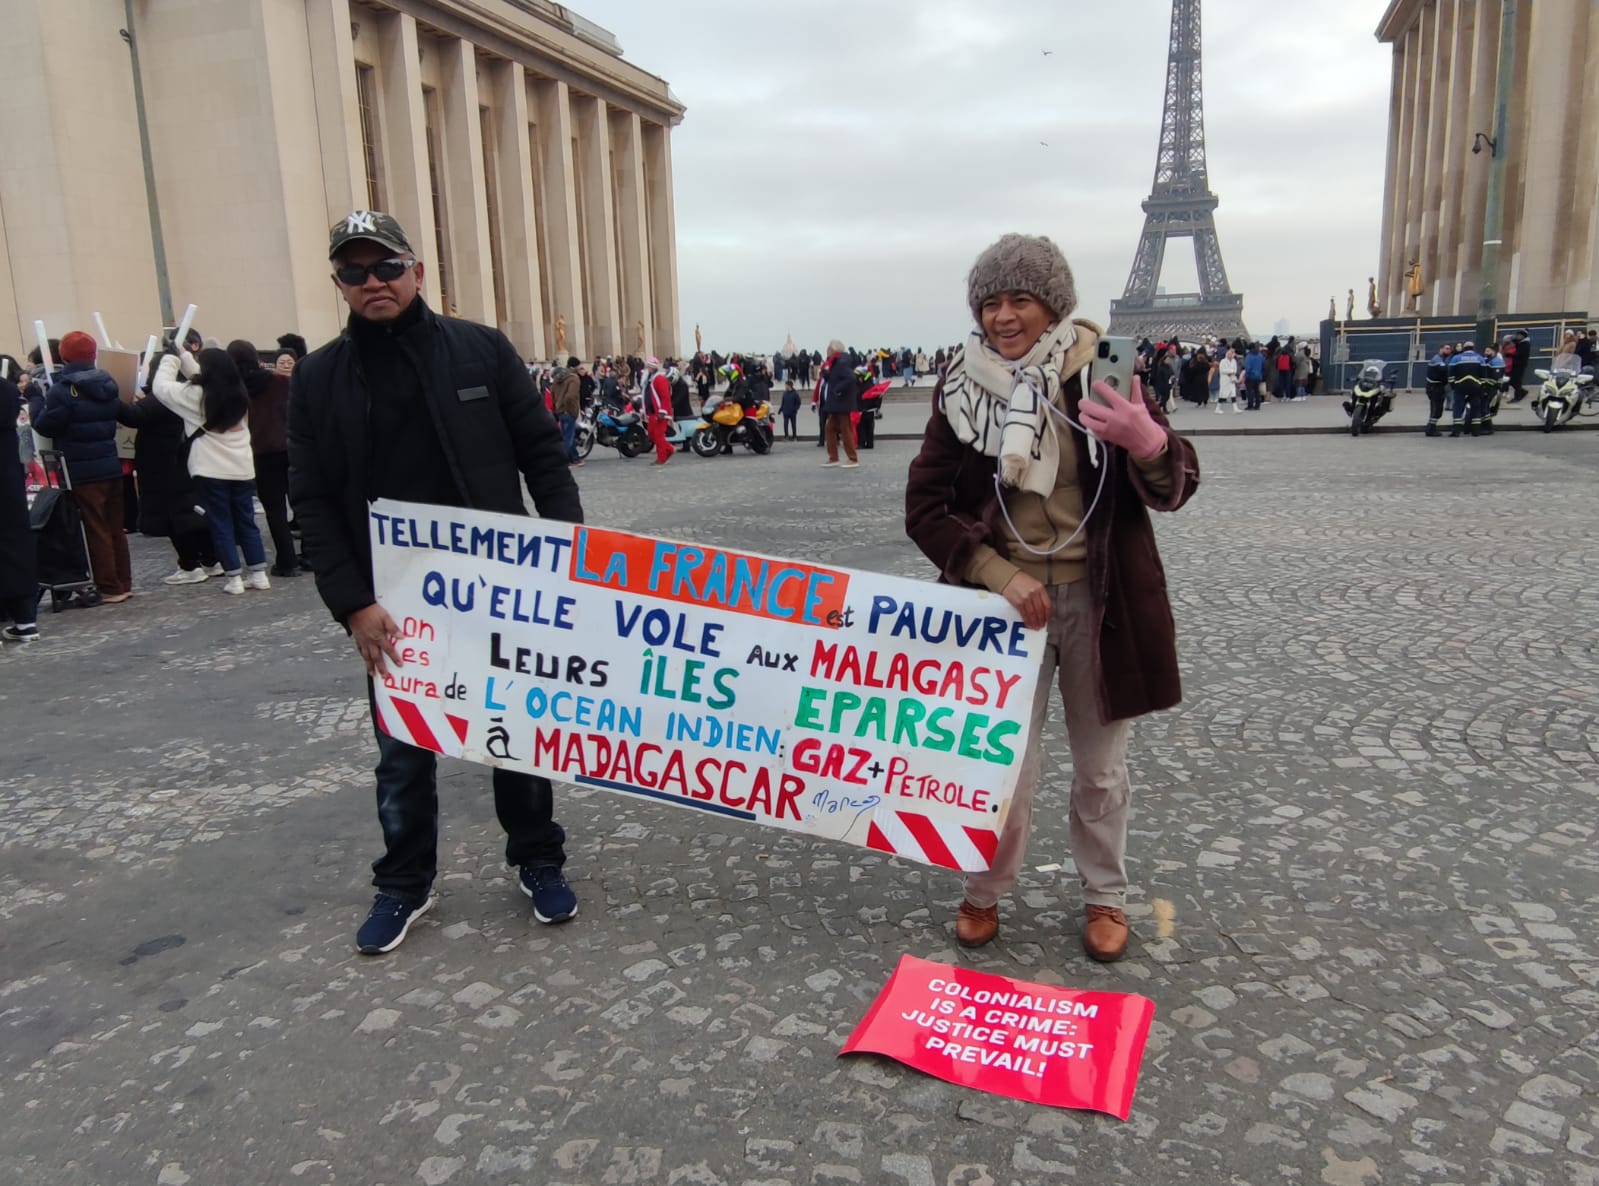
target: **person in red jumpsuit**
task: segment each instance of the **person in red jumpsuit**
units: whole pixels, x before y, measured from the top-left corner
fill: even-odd
[[[658,358],[652,357],[647,362],[647,376],[643,385],[645,415],[647,419],[647,432],[656,449],[655,465],[665,465],[673,459],[675,449],[668,443],[669,427],[673,422],[671,383],[663,372]]]

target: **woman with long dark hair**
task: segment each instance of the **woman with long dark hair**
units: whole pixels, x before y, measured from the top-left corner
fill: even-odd
[[[251,589],[269,589],[264,546],[254,518],[254,463],[248,422],[249,399],[237,366],[226,350],[212,348],[200,351],[197,361],[187,353],[168,353],[161,362],[152,385],[153,395],[183,419],[188,451],[188,466],[207,517],[218,562],[226,574],[224,593],[241,594],[247,580]]]

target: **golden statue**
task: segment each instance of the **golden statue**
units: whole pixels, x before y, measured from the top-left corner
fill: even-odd
[[[1379,318],[1381,314],[1381,308],[1378,302],[1377,289],[1374,277],[1369,277],[1368,297],[1367,304],[1369,316],[1373,319]]]
[[[644,356],[646,346],[645,341],[645,322],[641,319],[636,322],[636,332],[635,355]]]
[[[700,325],[696,323],[694,334],[697,352],[703,352],[703,346]]]
[[[1419,312],[1419,301],[1424,289],[1420,260],[1412,259],[1406,273],[1407,311]]]
[[[555,353],[559,356],[566,356],[568,350],[566,332],[566,321],[563,315],[558,314],[555,320]]]

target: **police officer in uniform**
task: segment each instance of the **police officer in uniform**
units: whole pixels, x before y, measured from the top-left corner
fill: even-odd
[[[1429,415],[1424,435],[1430,437],[1439,437],[1438,423],[1442,417],[1450,380],[1450,363],[1454,347],[1448,343],[1443,343],[1428,363],[1426,375],[1426,392],[1429,403]]]
[[[1453,420],[1450,437],[1460,437],[1463,431],[1470,436],[1479,435],[1478,424],[1485,415],[1488,401],[1496,382],[1485,360],[1472,343],[1463,343],[1450,362],[1449,369],[1452,392],[1452,408]]]
[[[1502,399],[1508,384],[1507,370],[1504,357],[1492,344],[1484,347],[1484,380],[1487,384],[1482,413],[1477,422],[1478,435],[1492,435],[1494,431],[1493,419],[1500,409]]]

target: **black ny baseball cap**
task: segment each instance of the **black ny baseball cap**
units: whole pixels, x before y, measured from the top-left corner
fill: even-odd
[[[330,230],[329,259],[333,258],[347,244],[361,240],[368,240],[396,253],[414,253],[402,226],[390,215],[380,211],[356,210],[334,224]]]

